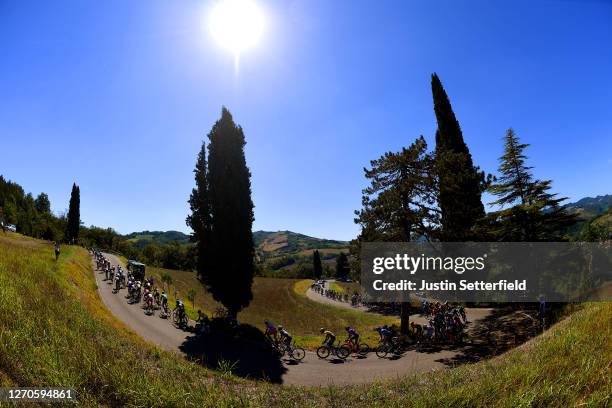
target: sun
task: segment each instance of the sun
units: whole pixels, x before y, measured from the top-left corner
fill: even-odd
[[[233,53],[236,58],[244,51],[253,47],[258,44],[264,29],[264,17],[257,5],[253,0],[220,0],[214,7],[211,14],[209,23],[210,31],[219,45]]]

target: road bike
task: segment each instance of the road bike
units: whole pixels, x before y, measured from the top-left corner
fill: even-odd
[[[290,344],[282,343],[278,343],[276,347],[281,355],[287,354],[291,358],[296,361],[301,361],[305,356],[305,350],[297,345],[294,341]]]
[[[401,355],[404,351],[404,350],[400,342],[398,337],[393,337],[390,342],[381,342],[378,346],[375,353],[380,358],[385,358],[389,353],[393,354],[397,356]]]
[[[182,311],[178,308],[177,308],[173,310],[172,314],[172,318],[171,320],[174,325],[179,328],[183,328],[187,327],[188,323],[188,317],[185,311]]]
[[[347,346],[343,345],[338,346],[331,344],[324,344],[317,349],[316,353],[319,358],[325,359],[331,355],[333,355],[343,360],[347,358],[351,354],[351,350]]]
[[[352,340],[346,339],[343,345],[349,348],[350,352],[356,354],[360,356],[363,356],[368,355],[366,354],[370,352],[370,346],[365,343],[360,342],[355,344]]]

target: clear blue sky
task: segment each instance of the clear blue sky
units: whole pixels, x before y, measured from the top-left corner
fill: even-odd
[[[438,72],[449,95],[476,164],[488,172],[495,171],[505,129],[512,126],[523,141],[533,145],[528,151],[537,177],[554,179],[554,190],[573,199],[612,192],[612,1],[453,1],[258,0],[269,21],[260,45],[242,56],[239,75],[234,72],[232,56],[218,46],[204,28],[212,2],[155,0],[51,1],[4,0],[0,2],[0,173],[34,193],[48,192],[54,212],[66,209],[73,180],[81,186],[81,217],[86,225],[110,226],[122,233],[145,229],[186,231],[187,199],[194,182],[192,171],[201,141],[220,114],[221,105],[226,105],[245,131],[247,160],[251,170],[257,229],[278,230],[288,229],[319,237],[350,239],[357,233],[352,211],[360,207],[361,190],[365,185],[362,168],[385,151],[400,149],[422,133],[433,147],[435,124],[430,91],[430,73]]]

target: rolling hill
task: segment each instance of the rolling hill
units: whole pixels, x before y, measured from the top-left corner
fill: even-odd
[[[138,248],[143,248],[151,244],[163,245],[172,242],[177,242],[181,244],[189,244],[189,235],[183,233],[179,231],[143,231],[141,232],[135,232],[123,236],[123,238],[132,243]]]
[[[612,207],[612,194],[583,198],[576,202],[567,204],[563,207],[570,212],[578,214],[580,219],[588,221],[606,212],[610,208]]]

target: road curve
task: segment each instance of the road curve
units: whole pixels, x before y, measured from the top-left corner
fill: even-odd
[[[448,360],[459,355],[457,352],[444,350],[433,353],[420,353],[412,350],[406,352],[401,358],[394,360],[377,358],[374,353],[370,353],[367,358],[360,359],[350,358],[343,362],[325,360],[319,359],[314,352],[307,352],[303,361],[298,364],[285,364],[285,369],[279,382],[285,385],[323,386],[332,384],[341,385],[367,383],[380,379],[395,378],[413,374],[443,369],[447,367],[441,360]],[[181,347],[192,334],[178,329],[156,315],[152,316],[145,315],[140,305],[132,305],[128,304],[125,297],[126,291],[122,289],[118,294],[113,293],[112,286],[104,280],[104,273],[95,270],[95,277],[101,299],[116,318],[120,320],[146,340],[159,346],[164,349],[182,354]],[[120,265],[120,261],[114,254],[104,254],[113,266]]]

